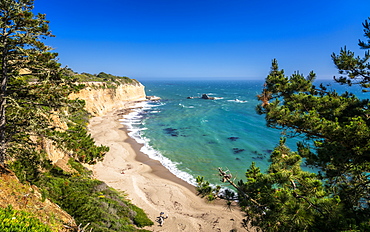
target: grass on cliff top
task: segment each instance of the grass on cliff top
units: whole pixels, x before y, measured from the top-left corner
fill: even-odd
[[[117,76],[110,74],[109,74],[102,72],[98,73],[100,74],[91,74],[87,73],[75,74],[72,76],[77,79],[77,82],[104,82],[108,84],[136,84],[139,82],[134,79],[130,79],[129,77],[121,76]]]
[[[84,83],[89,82],[104,83],[102,84],[98,84],[93,86],[96,88],[110,88],[114,89],[115,88],[119,85],[128,84],[135,85],[140,83],[136,80],[125,76],[116,76],[114,75],[101,72],[99,74],[81,73],[80,74],[68,68],[67,68],[63,71],[64,75],[74,79],[75,82]],[[29,73],[29,75],[24,75],[23,78],[29,82],[34,82],[36,83],[40,80],[35,76],[31,74],[33,73]]]

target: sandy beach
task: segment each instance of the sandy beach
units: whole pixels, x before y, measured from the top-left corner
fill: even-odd
[[[158,161],[149,159],[148,156],[140,151],[141,145],[128,136],[125,127],[119,121],[119,111],[114,111],[100,117],[95,117],[90,120],[89,130],[96,143],[109,146],[110,150],[106,155],[103,161],[98,163],[92,167],[94,174],[96,178],[105,182],[110,186],[120,191],[124,191],[128,198],[136,205],[142,208],[155,223],[154,226],[144,228],[151,231],[164,231],[168,232],[183,231],[187,231],[191,232],[200,231],[208,232],[217,231],[227,232],[232,231],[248,231],[240,225],[243,217],[237,206],[233,206],[231,210],[226,207],[226,204],[219,202],[212,202],[210,203],[196,195],[195,187],[178,178],[161,165]],[[155,220],[160,214],[160,212],[164,212],[168,217],[161,227]]]

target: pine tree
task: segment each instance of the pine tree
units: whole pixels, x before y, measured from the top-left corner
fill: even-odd
[[[315,86],[314,82],[316,74],[312,72],[306,77],[299,73],[295,73],[289,77],[285,75],[284,70],[279,69],[277,61],[273,60],[270,74],[266,78],[263,91],[258,97],[261,102],[257,107],[257,113],[265,115],[267,126],[283,130],[286,137],[292,137],[299,136],[304,138],[297,146],[297,152],[292,152],[285,144],[285,138],[281,139],[280,143],[271,154],[271,164],[266,174],[261,172],[253,163],[246,173],[246,181],[239,181],[237,187],[240,204],[248,215],[246,220],[264,231],[370,231],[370,223],[370,104],[369,99],[359,99],[355,94],[347,92],[340,94],[323,85]],[[365,89],[370,87],[370,65],[368,61],[370,57],[369,51],[370,45],[370,25],[366,20],[363,24],[367,42],[359,41],[360,48],[367,50],[363,58],[356,57],[354,53],[343,47],[339,55],[333,54],[332,58],[341,76],[335,79],[338,83],[351,85],[358,84]],[[301,168],[301,163],[304,158],[306,164],[318,168],[318,173],[305,172]]]
[[[33,0],[2,0],[0,3],[0,17],[1,15],[0,26],[1,30],[0,35],[0,89],[0,163],[3,163],[6,158],[8,137],[6,133],[7,117],[6,111],[9,102],[13,101],[8,88],[9,82],[14,84],[20,80],[25,73],[31,73],[38,76],[39,80],[47,80],[52,75],[58,63],[54,60],[57,54],[50,53],[50,48],[42,43],[41,39],[52,36],[48,26],[48,22],[45,18],[45,15],[39,14],[35,16],[32,12],[33,6]],[[17,94],[16,90],[21,90],[21,85],[19,89],[13,88],[13,95]]]
[[[362,58],[358,56],[356,57],[354,52],[349,51],[346,47],[342,48],[339,55],[334,54],[333,52],[332,56],[334,63],[338,69],[341,76],[335,78],[336,81],[343,84],[353,85],[354,84],[359,84],[364,87],[364,91],[368,91],[366,88],[370,88],[370,61],[369,63],[370,55],[370,51],[367,49],[370,49],[370,25],[369,21],[365,20],[366,21],[362,24],[364,28],[364,36],[368,39],[365,41],[359,40],[358,46],[362,49],[367,50]]]
[[[88,134],[86,128],[87,112],[83,110],[84,101],[78,100],[70,100],[69,95],[73,92],[79,91],[84,85],[75,84],[75,80],[69,69],[61,67],[57,60],[58,54],[51,52],[51,48],[45,45],[42,40],[53,35],[50,32],[45,15],[32,13],[33,7],[33,0],[6,0],[0,2],[1,10],[1,22],[2,30],[0,34],[1,64],[1,84],[0,101],[1,105],[0,118],[0,163],[4,163],[7,159],[12,158],[11,166],[19,174],[22,180],[35,181],[42,170],[46,168],[49,162],[43,150],[45,141],[52,142],[57,147],[63,150],[72,157],[82,162],[93,163],[101,159],[109,148],[95,145],[93,140]]]

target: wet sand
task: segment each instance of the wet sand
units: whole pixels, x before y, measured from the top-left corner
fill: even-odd
[[[90,120],[89,130],[96,143],[111,147],[110,150],[106,155],[103,161],[91,167],[96,178],[105,182],[112,187],[127,194],[127,198],[146,212],[151,220],[155,222],[153,226],[144,228],[151,231],[165,231],[169,232],[184,231],[194,232],[199,231],[210,232],[217,231],[228,232],[234,229],[234,231],[248,231],[240,225],[243,218],[243,216],[236,205],[233,205],[231,209],[227,208],[225,203],[216,201],[211,203],[196,195],[195,187],[180,179],[170,172],[157,161],[151,159],[145,154],[140,152],[141,146],[136,141],[129,137],[125,128],[118,120],[123,116],[119,116],[119,112],[115,111],[100,117],[95,117]],[[155,220],[160,214],[160,212],[164,212],[169,217],[164,220],[164,225],[160,226]]]

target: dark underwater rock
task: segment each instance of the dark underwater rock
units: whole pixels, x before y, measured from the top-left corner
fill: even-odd
[[[235,141],[239,139],[239,137],[229,137],[228,139],[232,141]]]
[[[237,154],[241,152],[245,151],[245,149],[233,148],[234,155],[235,154]]]
[[[264,158],[262,157],[258,156],[260,157],[252,157],[253,159],[258,160],[262,160]]]
[[[171,128],[167,128],[163,129],[165,133],[170,135],[176,137],[179,135],[179,131],[178,133],[177,129]]]

